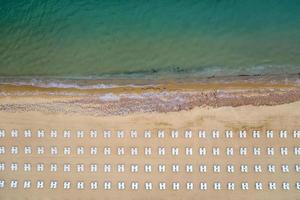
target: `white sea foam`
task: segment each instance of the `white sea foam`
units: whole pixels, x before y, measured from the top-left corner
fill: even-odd
[[[99,98],[100,100],[105,101],[119,101],[120,100],[120,96],[112,93],[106,93],[108,94],[101,95]]]
[[[73,89],[81,89],[85,90],[92,89],[107,89],[124,87],[129,88],[133,88],[150,87],[157,86],[159,85],[147,84],[117,84],[103,83],[102,84],[100,80],[98,84],[96,80],[92,80],[85,82],[81,80],[69,80],[65,81],[57,80],[51,81],[53,80],[49,80],[29,79],[31,80],[9,81],[0,81],[1,84],[13,85],[18,86],[30,86],[44,88],[52,88]]]
[[[42,82],[3,82],[2,84],[12,85],[19,86],[30,86],[44,88],[53,88],[72,89],[107,89],[123,87],[133,87],[131,88],[138,87],[144,87],[148,85],[132,85],[134,84],[126,85],[108,84],[103,84],[103,83],[91,85],[84,85],[67,83],[55,82],[50,82],[46,83]]]
[[[56,82],[50,82],[46,83],[42,82],[17,82],[12,84],[22,86],[32,86],[44,88],[62,88],[66,89],[70,88],[81,89],[102,89],[119,87],[121,86],[110,84],[105,84],[87,85],[83,85],[66,83]]]

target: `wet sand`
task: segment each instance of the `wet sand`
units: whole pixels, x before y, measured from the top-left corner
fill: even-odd
[[[295,102],[300,100],[300,86],[296,84],[285,84],[279,83],[275,84],[267,83],[262,83],[238,82],[236,83],[213,83],[209,84],[197,83],[184,83],[186,84],[173,83],[161,84],[152,86],[130,87],[123,87],[98,89],[55,88],[44,88],[32,86],[19,86],[4,84],[0,84],[0,110],[8,112],[18,112],[37,111],[47,113],[73,113],[97,116],[126,115],[134,113],[169,112],[175,112],[183,110],[190,110],[197,107],[218,107],[229,106],[236,107],[245,105],[264,106],[278,105]]]

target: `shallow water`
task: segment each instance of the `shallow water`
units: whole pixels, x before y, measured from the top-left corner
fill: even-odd
[[[14,1],[2,0],[0,6],[0,76],[52,76],[68,78],[78,77],[83,78],[109,78],[113,77],[140,78],[150,77],[150,79],[189,76],[198,77],[265,74],[291,74],[300,72],[300,2],[296,0],[281,1],[277,0],[253,0],[237,1],[233,0],[175,1],[168,0],[162,1],[79,1],[35,0],[31,1],[19,0]]]

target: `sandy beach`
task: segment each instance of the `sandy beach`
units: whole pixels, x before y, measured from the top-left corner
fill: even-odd
[[[216,200],[300,200],[300,1],[263,1],[259,0],[239,1],[212,0],[202,1],[84,1],[33,1],[19,0],[15,1],[1,1],[0,5],[0,200]]]
[[[92,156],[52,157],[48,152],[42,157],[33,155],[29,156],[21,153],[17,157],[12,155],[1,155],[1,161],[7,163],[17,162],[21,164],[25,162],[50,164],[54,162],[60,165],[66,162],[74,164],[81,163],[87,166],[91,163],[98,163],[101,167],[105,162],[114,165],[121,163],[125,164],[125,173],[112,172],[107,174],[101,168],[96,175],[87,171],[78,174],[75,170],[69,173],[41,173],[34,171],[30,175],[23,171],[1,173],[1,179],[11,180],[14,176],[21,180],[45,180],[48,185],[50,180],[57,180],[61,182],[68,180],[76,182],[80,180],[85,182],[87,189],[90,181],[97,180],[102,187],[103,181],[109,180],[114,184],[121,180],[125,182],[129,186],[124,191],[118,191],[115,184],[108,192],[101,188],[95,191],[71,189],[67,191],[59,188],[54,191],[47,189],[38,190],[34,188],[27,190],[20,188],[17,193],[12,189],[6,189],[0,193],[1,199],[120,199],[120,195],[125,199],[264,199],[295,199],[299,198],[299,192],[293,187],[288,191],[283,191],[280,187],[281,182],[288,181],[293,185],[300,177],[292,167],[300,160],[292,154],[292,149],[299,144],[299,140],[292,137],[292,131],[299,130],[300,106],[300,88],[295,85],[230,84],[226,85],[189,85],[167,85],[158,87],[113,89],[109,91],[92,91],[53,89],[39,89],[31,87],[0,86],[2,94],[0,98],[0,128],[6,130],[8,134],[13,128],[22,132],[26,129],[30,129],[35,134],[39,128],[45,130],[46,135],[44,139],[33,136],[30,141],[21,134],[17,140],[10,137],[1,138],[1,145],[10,146],[17,143],[21,148],[27,145],[34,147],[42,145],[48,148],[55,145],[60,149],[66,146],[76,147],[81,146],[89,147],[96,146],[102,149],[106,146],[112,147],[114,152],[120,145],[126,149],[125,155],[119,156],[114,153],[110,157]],[[271,163],[277,165],[279,174],[270,174],[264,169],[262,173],[255,173],[251,169],[249,173],[243,174],[238,170],[239,166],[245,162],[251,166],[255,164],[260,164],[265,167]],[[187,157],[182,154],[176,157],[167,154],[163,159],[157,155],[155,150],[160,146],[164,146],[169,149],[175,146],[183,152],[185,147],[193,147],[195,152],[192,156]],[[204,157],[200,157],[196,149],[202,146],[209,148],[219,146],[223,154],[226,147],[233,147],[236,154],[230,157],[224,156],[215,157],[210,154]],[[160,162],[170,166],[175,163],[179,164],[182,168],[188,163],[195,165],[193,173],[180,172],[175,174],[169,170],[163,174],[159,173],[156,168]],[[142,152],[143,147],[153,147],[154,154],[146,158],[142,153],[135,157],[130,156],[127,150],[134,146],[140,148]],[[265,154],[265,148],[271,146],[275,148],[286,147],[291,151],[284,159],[277,153],[271,158]],[[142,171],[135,174],[131,173],[128,166],[133,163],[141,164],[141,170],[145,163],[151,163],[155,169],[149,174]],[[161,191],[156,187],[159,181],[164,181],[169,185],[176,180],[182,184],[183,189],[178,191],[167,190]],[[263,154],[257,157],[250,153],[246,158],[238,155],[238,148],[243,146],[248,147],[250,152],[253,147],[261,146]],[[197,166],[204,163],[211,167],[216,163],[221,164],[225,171],[216,175],[211,169],[206,174],[200,173]],[[214,130],[219,130],[221,134],[219,139],[206,138],[198,139],[198,130],[205,130],[209,133]],[[151,180],[155,186],[152,191],[143,190],[143,182]],[[129,185],[132,181],[140,181],[141,189],[137,191],[130,190]],[[269,181],[278,181],[278,189],[274,191],[268,190],[267,185]],[[225,170],[226,164],[234,164],[237,171],[229,175]],[[265,184],[264,191],[255,191],[254,184],[258,180]],[[250,189],[243,192],[238,184],[246,180],[250,183]],[[221,191],[213,191],[212,183],[219,180],[223,185]],[[285,174],[280,172],[280,167],[283,163],[290,165],[290,172]],[[196,188],[191,191],[184,189],[187,180],[194,182]],[[252,138],[250,132],[254,130],[259,130],[263,133],[260,139]],[[226,190],[226,184],[231,181],[236,182],[236,191]],[[209,186],[207,191],[198,190],[200,181],[206,181]],[[100,139],[93,139],[88,136],[91,130],[98,130]],[[277,133],[281,130],[287,130],[289,134],[287,139],[279,138]],[[61,136],[64,130],[71,130],[73,136],[67,140]],[[192,130],[193,134],[192,140],[183,137],[184,130]],[[241,130],[245,130],[250,134],[244,139],[240,139],[237,132]],[[103,130],[112,130],[112,138],[103,139]],[[59,134],[57,139],[50,138],[49,132],[53,129],[57,130]],[[153,137],[146,139],[142,137],[145,130],[153,131]],[[224,130],[231,130],[235,133],[231,139],[225,138]],[[269,140],[264,133],[267,130],[274,130],[275,136]],[[129,133],[134,128],[140,135],[135,139],[130,138]],[[178,130],[180,134],[177,139],[171,138],[170,134],[171,130]],[[162,139],[157,137],[157,130],[165,130],[166,138]],[[115,132],[122,129],[125,133],[124,139],[117,138]],[[87,134],[79,140],[75,135],[79,129]],[[174,96],[182,98],[174,100]]]

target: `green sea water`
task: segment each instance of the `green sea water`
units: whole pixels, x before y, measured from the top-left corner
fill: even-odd
[[[189,74],[200,77],[215,76],[267,74],[291,74],[300,72],[300,0],[181,0],[155,0],[151,1],[137,0],[128,1],[122,0],[79,0],[75,1],[65,0],[0,0],[0,76],[20,76],[39,77],[43,76],[66,77],[118,77],[135,76],[142,78],[147,76],[158,77],[170,75],[180,76]]]

